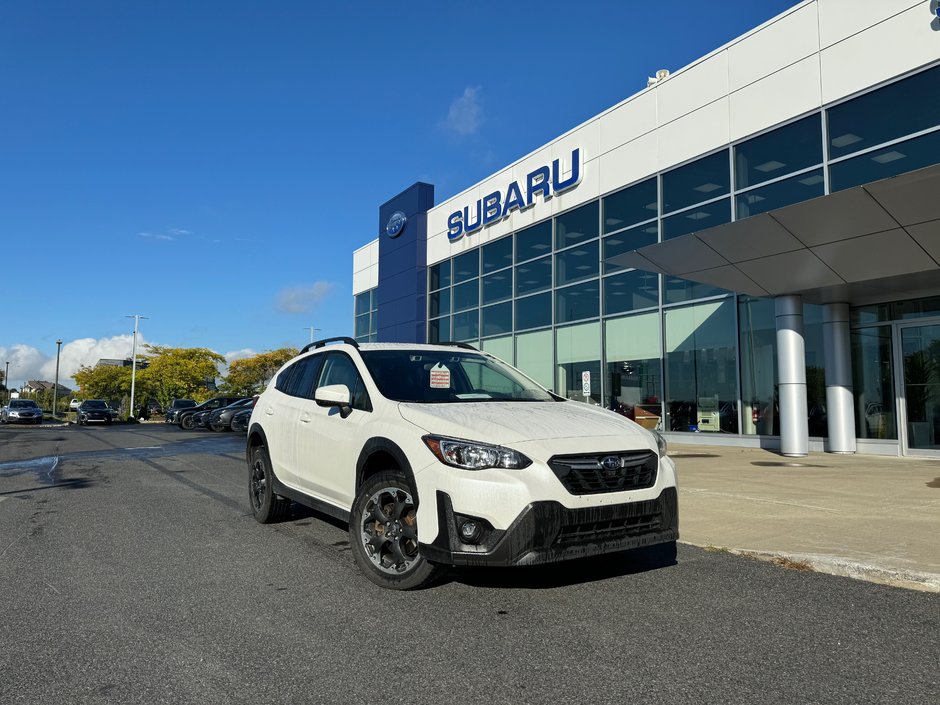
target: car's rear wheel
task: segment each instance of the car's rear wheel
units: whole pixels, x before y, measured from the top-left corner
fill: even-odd
[[[418,544],[415,493],[401,472],[387,471],[373,476],[363,484],[352,507],[349,530],[352,553],[361,571],[372,581],[382,587],[401,590],[413,589],[428,585],[443,574],[446,568],[428,561],[419,554]]]
[[[259,523],[266,524],[281,521],[287,517],[290,509],[290,500],[274,493],[273,488],[274,475],[269,457],[265,446],[256,446],[251,450],[249,468],[249,500],[253,516]]]
[[[182,429],[187,430],[192,430],[194,426],[194,419],[192,414],[184,416],[180,421],[179,424]]]

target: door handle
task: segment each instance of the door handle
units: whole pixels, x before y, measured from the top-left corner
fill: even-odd
[[[310,422],[313,419],[310,415],[305,413],[300,418],[300,422],[305,424]]]
[[[273,413],[275,413],[273,408],[269,406],[270,407],[266,407],[265,412],[265,414],[270,416],[275,414]]]

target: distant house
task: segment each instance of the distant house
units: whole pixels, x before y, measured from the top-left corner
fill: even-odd
[[[30,395],[48,391],[52,392],[56,386],[54,382],[35,380],[30,380],[21,388],[21,392],[25,394]],[[59,383],[58,388],[58,395],[64,396],[72,393],[71,389]]]
[[[99,359],[95,366],[133,367],[133,360],[130,358],[126,358],[124,359]],[[149,362],[142,360],[137,360],[137,369],[144,369],[149,366]]]

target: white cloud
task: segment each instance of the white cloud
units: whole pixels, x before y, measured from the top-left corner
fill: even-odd
[[[164,241],[174,241],[191,234],[191,231],[177,228],[170,228],[161,232],[138,232],[138,237],[149,239]]]
[[[484,121],[483,111],[479,101],[481,87],[467,87],[464,91],[463,95],[455,99],[451,104],[444,124],[447,129],[459,135],[471,135],[477,132]]]
[[[333,283],[320,281],[308,286],[294,286],[283,289],[277,296],[276,307],[282,312],[294,314],[308,313],[327,297],[334,287]]]
[[[101,339],[85,338],[65,343],[61,348],[59,358],[59,382],[67,386],[75,386],[72,377],[82,366],[93,366],[101,359],[123,359],[131,357],[133,349],[133,334],[125,334]],[[48,355],[31,346],[15,345],[8,349],[0,346],[0,362],[10,361],[10,379],[17,387],[29,380],[55,381],[56,359],[55,354]],[[146,342],[142,334],[138,334],[138,354],[143,353]]]

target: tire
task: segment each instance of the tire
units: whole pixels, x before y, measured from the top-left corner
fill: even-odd
[[[282,497],[273,493],[273,483],[274,475],[266,448],[262,446],[256,446],[251,450],[248,474],[248,490],[249,502],[253,517],[260,523],[265,524],[281,521],[288,517],[291,501],[287,498]]]
[[[429,585],[446,571],[445,567],[431,562],[421,556],[418,550],[418,537],[415,516],[417,506],[413,500],[414,492],[403,475],[397,471],[385,471],[371,477],[360,488],[351,511],[349,529],[351,550],[357,565],[367,578],[381,587],[399,590],[415,589]]]
[[[194,427],[194,420],[192,414],[188,414],[190,415],[186,415],[180,420],[179,425],[182,429],[187,430],[192,430]]]

